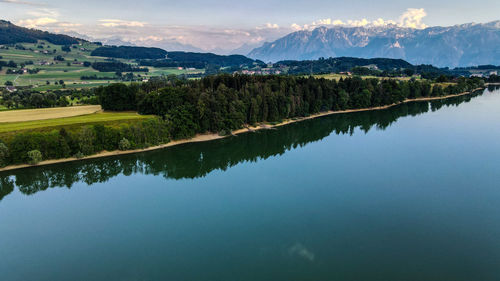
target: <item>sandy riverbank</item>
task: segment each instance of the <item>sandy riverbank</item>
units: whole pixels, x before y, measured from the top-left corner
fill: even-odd
[[[187,143],[192,143],[210,141],[224,138],[228,136],[222,136],[218,134],[198,134],[194,138],[168,142],[170,143],[148,148],[124,151],[114,151],[110,152],[106,151],[82,158],[69,158],[43,161],[36,165],[31,165],[27,164],[6,166],[6,167],[0,169],[0,172],[32,167],[50,165],[90,159],[130,154],[151,151],[165,148]],[[380,110],[387,109],[404,103],[445,99],[466,95],[484,88],[479,88],[470,92],[466,92],[458,94],[439,97],[429,97],[413,99],[408,99],[402,102],[384,106],[359,109],[354,109],[338,111],[332,111],[324,112],[300,118],[288,119],[276,125],[263,124],[253,127],[248,127],[233,131],[231,135],[236,135],[244,133],[253,132],[259,130],[268,129],[306,120],[334,114],[341,114],[358,112]]]

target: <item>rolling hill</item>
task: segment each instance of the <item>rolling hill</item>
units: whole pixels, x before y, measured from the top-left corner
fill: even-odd
[[[78,44],[79,42],[84,40],[65,35],[59,34],[55,34],[44,31],[17,26],[8,21],[0,20],[0,44],[32,43],[35,43],[39,40],[44,40],[50,43],[58,45],[65,45]]]

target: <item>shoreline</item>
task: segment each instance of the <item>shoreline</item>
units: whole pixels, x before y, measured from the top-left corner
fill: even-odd
[[[471,91],[453,95],[434,97],[428,97],[412,99],[407,99],[401,102],[383,106],[357,109],[350,109],[346,110],[322,112],[305,117],[291,119],[287,119],[278,124],[272,125],[263,123],[257,126],[251,127],[250,126],[233,131],[228,135],[222,136],[218,134],[211,133],[205,134],[198,134],[194,137],[190,139],[185,139],[169,142],[169,143],[142,149],[129,150],[125,151],[103,151],[99,153],[81,158],[77,158],[73,157],[69,158],[50,160],[46,160],[34,165],[26,164],[12,165],[0,168],[0,172],[11,171],[21,169],[51,165],[93,159],[115,156],[132,154],[157,150],[188,143],[193,143],[211,141],[225,138],[245,133],[254,132],[260,130],[270,129],[302,121],[330,115],[370,111],[382,110],[406,103],[414,102],[440,100],[467,95],[479,90],[483,90],[486,88],[478,88]],[[484,86],[487,87],[488,83]]]

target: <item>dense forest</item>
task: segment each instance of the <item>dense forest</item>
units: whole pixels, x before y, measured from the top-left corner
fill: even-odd
[[[477,78],[472,79],[460,78],[455,83],[445,87],[438,85],[432,86],[429,82],[416,80],[404,81],[381,79],[362,79],[358,77],[343,79],[339,81],[291,76],[273,76],[220,75],[207,77],[197,81],[179,81],[177,85],[152,90],[136,85],[129,86],[118,84],[100,88],[96,91],[104,110],[136,110],[143,114],[153,114],[162,117],[170,123],[173,139],[190,137],[197,133],[208,132],[227,132],[240,128],[245,124],[253,124],[261,122],[278,122],[284,119],[306,116],[326,111],[366,108],[393,104],[412,98],[444,96],[472,90],[482,86],[484,81]]]
[[[288,74],[323,74],[345,72],[353,71],[356,75],[369,75],[385,77],[411,76],[418,73],[427,79],[433,79],[441,75],[452,75],[447,69],[437,68],[431,65],[413,65],[401,59],[376,58],[370,59],[347,57],[340,57],[338,58],[321,58],[317,60],[293,61],[281,61],[275,64],[276,67],[288,68]]]
[[[341,57],[337,58],[321,58],[317,60],[305,60],[301,61],[289,60],[277,62],[276,64],[290,67],[297,72],[302,71],[308,74],[313,66],[313,71],[320,72],[325,72],[332,73],[330,72],[348,71],[354,67],[359,66],[375,65],[378,69],[382,70],[405,69],[413,68],[413,65],[402,59],[396,59],[380,58],[368,59],[349,57]]]
[[[105,47],[100,47],[92,51],[91,55],[93,56],[108,57],[112,58],[135,59],[162,59],[166,57],[167,53],[165,50],[158,48],[139,47],[123,46],[103,46]]]
[[[26,170],[8,172],[14,177],[1,177],[0,200],[12,191],[15,184],[22,193],[27,195],[55,187],[64,187],[71,188],[75,183],[83,181],[89,184],[105,182],[122,173],[128,175],[139,173],[161,175],[167,178],[177,179],[202,177],[217,169],[225,170],[242,162],[249,161],[253,162],[281,154],[298,146],[303,146],[322,139],[332,133],[339,134],[354,134],[358,128],[360,132],[367,132],[374,128],[385,129],[402,117],[419,115],[431,111],[435,111],[445,106],[457,106],[474,98],[475,94],[442,100],[403,104],[386,111],[372,111],[362,112],[346,115],[335,115],[317,120],[309,120],[278,128],[277,130],[267,130],[254,134],[248,134],[242,135],[237,138],[219,140],[220,144],[208,143],[199,143],[195,145],[187,145],[180,149],[174,148],[146,154],[136,154],[123,156],[119,158],[96,159],[83,162],[66,163],[63,167],[59,166],[43,167]]]
[[[243,66],[252,67],[256,65],[262,66],[264,63],[260,61],[251,59],[241,55],[231,55],[227,56],[210,53],[177,52],[168,52],[167,57],[160,60],[140,60],[139,64],[143,66],[166,67],[172,67],[205,68],[209,65],[215,65],[219,67],[239,67]]]
[[[63,90],[49,90],[44,93],[41,93],[35,90],[27,88],[20,88],[15,92],[6,92],[2,94],[2,99],[0,100],[0,104],[9,109],[22,109],[39,108],[62,107],[70,106],[70,102],[78,101],[79,104],[98,104],[97,98],[92,90],[77,90],[73,89]]]
[[[487,80],[487,82],[492,83],[500,83],[500,76],[496,75],[491,75]]]
[[[68,45],[77,44],[81,41],[85,41],[67,35],[55,34],[44,31],[34,29],[30,29],[17,26],[7,21],[0,20],[0,44],[32,43],[35,43],[39,40],[45,40],[53,44],[60,45]]]
[[[136,110],[143,114],[152,114],[158,117],[115,127],[111,125],[91,125],[83,127],[54,130],[46,132],[24,132],[2,137],[0,144],[0,166],[23,163],[36,163],[43,159],[54,159],[89,155],[105,150],[124,150],[147,147],[165,143],[172,139],[190,138],[198,133],[212,132],[225,135],[248,124],[254,124],[262,122],[279,122],[288,118],[298,118],[325,111],[354,109],[395,104],[409,98],[436,97],[473,90],[484,85],[484,80],[476,78],[471,79],[461,78],[446,87],[423,81],[400,81],[394,80],[350,78],[339,81],[292,76],[276,76],[216,75],[197,80],[153,80],[149,83],[115,84],[98,88],[95,92],[103,109],[113,111]]]

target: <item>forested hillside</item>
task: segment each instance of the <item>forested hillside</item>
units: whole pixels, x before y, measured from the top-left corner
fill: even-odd
[[[7,21],[0,20],[0,44],[32,43],[35,43],[39,40],[44,40],[57,45],[65,45],[78,44],[79,42],[85,40],[80,40],[76,38],[65,35],[59,34],[55,34],[44,31],[34,29],[30,29],[17,26]]]
[[[392,76],[410,76],[414,74],[419,74],[426,78],[434,78],[440,75],[452,75],[457,73],[452,73],[447,69],[443,69],[437,68],[431,65],[413,65],[404,60],[399,59],[379,58],[368,59],[349,57],[342,57],[338,58],[330,58],[326,59],[322,58],[315,60],[296,61],[292,60],[282,61],[275,63],[279,67],[288,67],[288,74],[322,74],[344,72],[353,72],[359,75]]]
[[[104,46],[96,49],[90,54],[93,56],[129,59],[162,59],[166,57],[167,53],[166,51],[159,48],[138,47],[124,46]]]
[[[241,55],[230,55],[226,56],[209,53],[178,52],[168,52],[167,58],[160,60],[141,60],[140,64],[144,66],[165,67],[182,67],[205,68],[209,65],[215,65],[219,67],[237,67],[244,66],[253,67],[254,65],[263,65],[263,62],[254,60]]]

